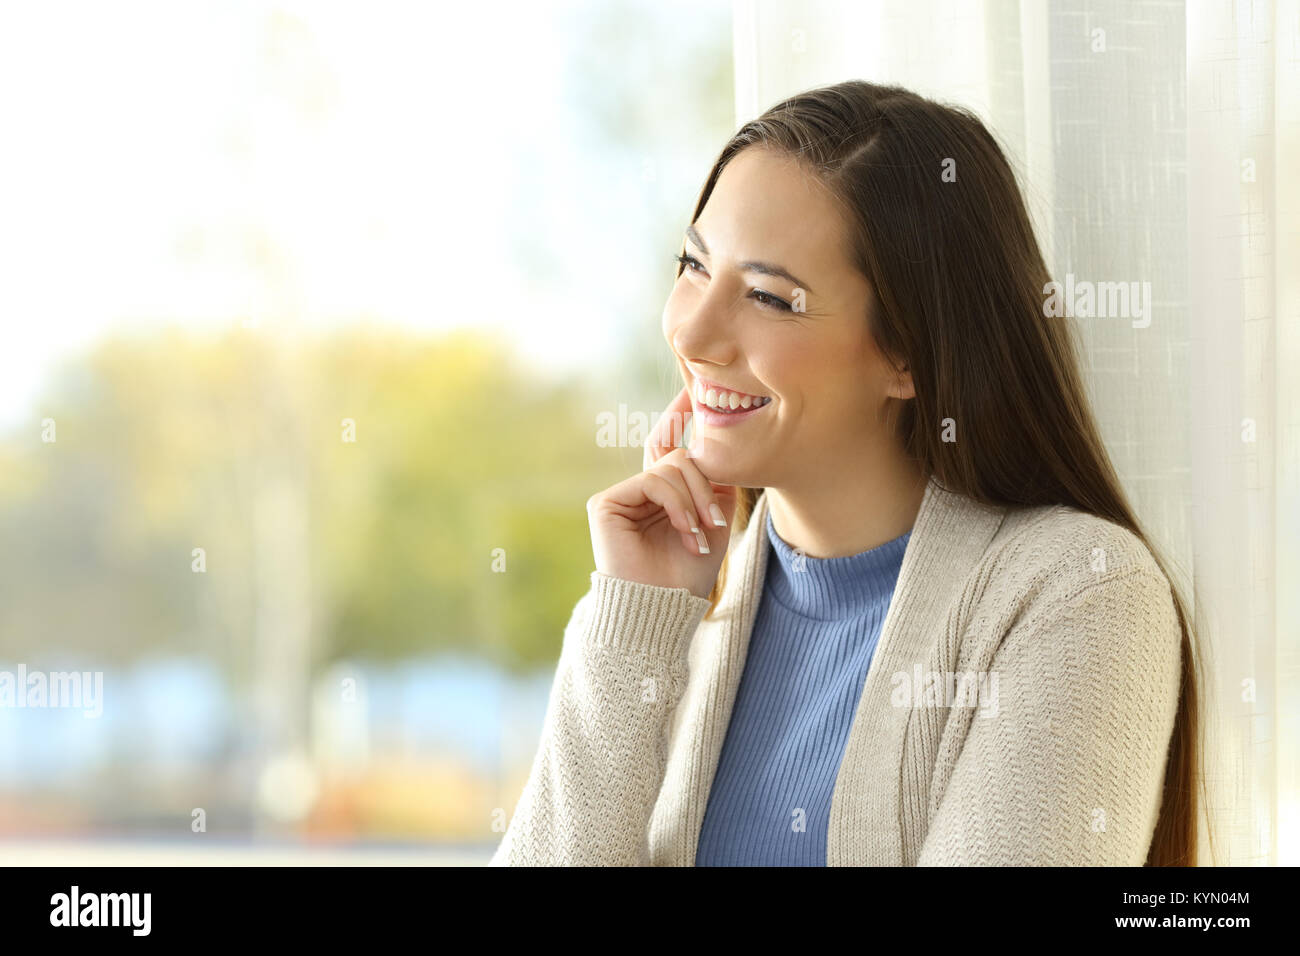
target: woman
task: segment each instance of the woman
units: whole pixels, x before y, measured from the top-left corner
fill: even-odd
[[[1080,382],[1067,319],[1044,316],[1049,276],[1007,160],[975,116],[894,87],[848,82],[794,96],[743,127],[725,147],[707,180],[686,235],[662,327],[685,384],[647,444],[645,470],[587,501],[596,570],[566,629],[540,747],[493,865],[1195,865],[1199,734],[1192,634],[1184,604],[1135,519],[1100,440]],[[668,427],[680,413],[693,423],[689,447],[676,447]]]

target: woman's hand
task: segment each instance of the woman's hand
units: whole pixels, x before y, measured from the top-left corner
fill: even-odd
[[[700,470],[686,447],[675,447],[674,422],[681,422],[680,433],[691,416],[691,397],[684,386],[652,429],[646,443],[643,471],[589,498],[587,506],[596,570],[609,576],[668,588],[686,588],[697,596],[708,598],[726,552],[737,499],[735,487],[711,482]],[[720,511],[721,525],[714,521]]]

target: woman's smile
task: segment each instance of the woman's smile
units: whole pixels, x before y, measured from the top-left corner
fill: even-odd
[[[696,377],[692,389],[693,409],[705,423],[712,425],[732,425],[748,419],[768,406],[773,401],[770,396],[750,393],[725,387],[716,382]]]

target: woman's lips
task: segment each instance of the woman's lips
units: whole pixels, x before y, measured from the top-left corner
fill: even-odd
[[[703,404],[707,392],[712,390],[720,394],[733,394],[744,400],[749,400],[754,404],[771,401],[768,396],[748,392],[705,379],[696,377],[692,386],[692,395]]]
[[[772,402],[759,406],[728,412],[720,412],[713,409],[693,398],[692,401],[694,413],[703,421],[712,426],[727,426],[737,424],[763,412],[771,406]]]

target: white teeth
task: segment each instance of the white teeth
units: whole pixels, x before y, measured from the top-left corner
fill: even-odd
[[[706,388],[697,381],[695,389],[696,398],[701,404],[722,412],[730,412],[742,409],[759,408],[771,402],[770,397],[758,397],[712,388]]]

